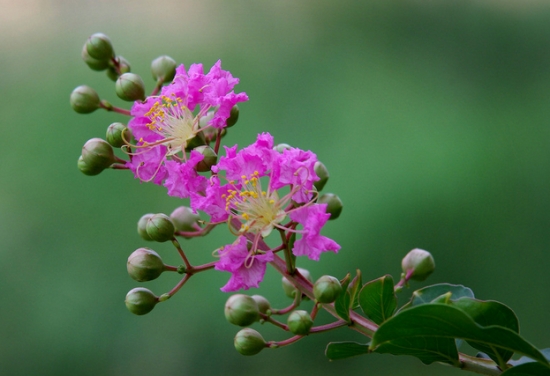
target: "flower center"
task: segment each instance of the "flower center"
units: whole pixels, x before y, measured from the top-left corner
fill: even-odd
[[[241,233],[248,232],[259,233],[264,237],[268,236],[276,225],[283,221],[287,215],[283,208],[286,204],[286,200],[280,200],[276,191],[263,191],[259,177],[259,173],[256,170],[252,175],[248,177],[244,175],[241,178],[240,190],[236,189],[229,189],[227,194],[221,195],[226,201],[226,210],[235,213],[244,222],[239,231]]]
[[[151,130],[165,138],[154,143],[164,145],[168,147],[168,155],[173,155],[181,151],[184,151],[188,141],[194,137],[197,131],[195,128],[197,121],[193,114],[186,106],[182,104],[182,98],[171,99],[166,96],[161,96],[161,101],[155,103],[145,115],[152,120],[146,126]]]

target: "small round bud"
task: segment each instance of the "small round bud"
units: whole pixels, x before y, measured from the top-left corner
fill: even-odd
[[[294,299],[297,291],[298,291],[296,287],[285,277],[282,278],[282,283],[283,289],[286,295],[290,298]],[[312,279],[310,274],[308,270],[301,268],[297,268],[298,271],[308,280],[312,282]]]
[[[288,318],[287,323],[289,329],[293,334],[300,335],[307,335],[313,325],[313,321],[309,313],[303,310],[296,310],[290,314]]]
[[[409,278],[417,281],[422,281],[426,279],[435,269],[435,262],[433,256],[427,251],[417,248],[412,250],[403,258],[402,263],[402,269],[404,273],[408,273],[412,269],[412,274]]]
[[[82,156],[80,156],[77,163],[77,166],[80,171],[86,175],[91,176],[97,175],[103,171],[105,167],[94,165],[96,166],[90,166],[83,160]]]
[[[125,303],[128,310],[133,313],[137,315],[143,315],[149,313],[155,306],[158,302],[158,297],[153,294],[153,292],[148,289],[139,287],[130,290],[126,296]]]
[[[323,303],[331,303],[335,301],[342,291],[342,287],[338,279],[332,276],[324,275],[317,280],[314,285],[313,290],[315,298],[318,302]]]
[[[114,53],[113,47],[109,37],[104,34],[100,33],[95,33],[89,37],[85,45],[85,46],[90,57],[99,60],[108,61],[113,57]]]
[[[252,297],[242,294],[237,294],[231,296],[227,301],[225,305],[224,311],[227,321],[235,325],[242,326],[247,326],[259,320],[259,309],[257,303]]]
[[[118,97],[126,101],[132,101],[141,100],[145,99],[145,86],[143,81],[139,75],[132,73],[123,73],[117,80],[115,86],[115,90]]]
[[[176,230],[186,232],[197,231],[196,227],[200,218],[199,214],[193,213],[192,209],[188,207],[184,206],[180,206],[173,211],[170,215],[170,219],[171,219],[174,225]]]
[[[85,85],[81,85],[73,90],[70,96],[70,103],[74,111],[78,113],[85,114],[93,112],[100,107],[100,99],[96,91],[90,87]]]
[[[112,148],[109,143],[102,139],[98,138],[92,138],[85,143],[82,149],[82,159],[90,169],[97,169],[101,168],[104,169],[108,167],[115,162],[114,154]]]
[[[321,162],[317,161],[314,166],[314,170],[316,174],[319,178],[321,180],[314,182],[314,185],[317,190],[317,191],[321,191],[324,187],[329,178],[329,174],[327,169],[325,165]]]
[[[115,63],[113,63],[109,64],[109,66],[107,70],[107,75],[111,80],[116,82],[119,76],[119,75],[130,72],[131,69],[130,64],[125,58],[121,56],[116,56],[118,57],[115,57],[116,64],[118,65],[118,69],[116,68]]]
[[[237,333],[234,340],[234,345],[236,349],[240,354],[248,356],[257,354],[265,348],[266,343],[260,333],[253,329],[249,328],[244,328]]]
[[[283,153],[284,149],[285,150],[293,148],[288,144],[284,143],[281,143],[273,147],[273,149],[280,153]]]
[[[153,240],[148,234],[146,230],[146,226],[149,219],[155,214],[149,213],[144,215],[139,219],[137,226],[137,231],[141,238],[148,241],[152,241]]]
[[[229,127],[231,127],[237,123],[239,116],[239,109],[237,105],[235,105],[231,108],[230,113],[230,115],[226,122],[226,126]]]
[[[131,138],[131,133],[129,129],[124,124],[119,122],[111,123],[107,129],[106,138],[107,142],[114,147],[118,148],[126,144]]]
[[[258,306],[260,312],[264,314],[268,314],[267,313],[271,308],[269,301],[264,297],[260,295],[254,295],[253,294],[252,299],[254,299]]]
[[[211,167],[217,163],[217,155],[211,147],[206,145],[202,145],[192,149],[198,152],[204,156],[203,160],[199,162],[196,166],[196,170],[199,172],[207,172],[211,170]]]
[[[86,45],[84,45],[81,54],[83,61],[87,64],[90,69],[97,71],[102,71],[108,68],[109,68],[109,61],[107,60],[98,60],[93,58],[89,55],[87,50]]]
[[[146,231],[150,238],[155,241],[160,242],[164,242],[170,240],[174,237],[175,228],[173,223],[167,215],[161,213],[155,214],[148,218],[146,225]]]
[[[127,262],[127,270],[129,275],[135,280],[141,282],[153,280],[159,277],[165,269],[163,261],[155,251],[147,248],[139,248],[130,255]]]
[[[168,83],[172,81],[175,75],[176,71],[176,65],[177,65],[175,60],[168,56],[164,55],[159,57],[152,61],[151,68],[152,74],[154,79],[158,81],[158,80],[162,80],[163,83]]]
[[[327,204],[326,212],[331,215],[329,220],[333,220],[338,218],[342,211],[343,207],[343,203],[337,195],[330,193],[325,193],[318,198],[317,203],[323,203]]]

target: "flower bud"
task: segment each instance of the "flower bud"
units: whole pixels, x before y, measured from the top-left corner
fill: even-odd
[[[130,130],[124,124],[119,122],[111,123],[107,129],[106,138],[107,142],[114,147],[118,148],[126,144],[125,139],[126,141],[130,140],[131,136]]]
[[[117,80],[115,86],[115,90],[118,97],[126,101],[145,100],[145,86],[143,81],[139,75],[132,73],[123,73]]]
[[[91,57],[97,60],[108,61],[114,56],[114,52],[112,44],[108,36],[101,33],[97,33],[90,36],[86,42],[85,46],[90,57]]]
[[[107,70],[107,75],[111,80],[116,82],[119,76],[122,74],[130,72],[131,69],[130,64],[125,58],[121,56],[118,56],[114,58],[118,66],[118,70],[113,62],[110,64]]]
[[[85,114],[93,112],[100,107],[100,99],[96,91],[90,87],[85,85],[81,85],[73,90],[70,96],[70,103],[74,111],[78,113]]]
[[[199,214],[193,213],[192,209],[188,207],[184,206],[180,206],[173,211],[170,215],[170,218],[175,227],[176,230],[186,232],[196,231],[197,230],[196,226],[200,218]]]
[[[164,242],[170,240],[174,237],[175,228],[173,223],[167,215],[161,213],[155,214],[148,218],[146,225],[146,231],[150,238],[155,241],[160,242]]]
[[[264,297],[260,295],[254,295],[253,294],[252,299],[254,299],[258,306],[259,312],[264,313],[262,314],[267,314],[268,312],[271,308],[269,301]]]
[[[195,150],[204,156],[203,160],[199,162],[196,166],[196,170],[199,172],[206,172],[210,171],[212,166],[216,164],[217,160],[217,155],[211,147],[206,145],[201,145],[192,150]]]
[[[153,240],[148,234],[146,230],[146,225],[149,220],[154,214],[150,213],[142,216],[139,220],[137,226],[137,231],[141,238],[148,241],[152,241]]]
[[[291,332],[296,335],[307,335],[313,325],[313,321],[309,313],[303,310],[294,310],[289,316],[287,322],[288,327]]]
[[[426,279],[435,269],[435,262],[433,256],[427,251],[417,248],[412,250],[403,258],[402,263],[402,269],[404,273],[408,273],[411,269],[413,271],[409,278],[418,281],[422,281]]]
[[[296,287],[285,277],[282,278],[282,283],[283,289],[286,295],[290,298],[294,299],[297,291],[298,291]],[[312,279],[310,274],[308,270],[301,268],[297,268],[298,271],[308,280],[312,282]]]
[[[139,287],[130,290],[126,296],[125,303],[128,310],[133,313],[137,315],[143,315],[149,313],[155,306],[158,302],[158,297],[153,294],[153,292],[148,289]]]
[[[91,176],[97,175],[102,172],[105,168],[102,166],[94,165],[96,166],[90,166],[83,160],[82,156],[80,156],[77,163],[77,166],[80,171],[86,175]]]
[[[168,56],[164,55],[159,57],[152,61],[151,68],[152,74],[154,79],[158,81],[158,80],[162,80],[163,83],[168,83],[172,81],[175,75],[176,71],[176,65],[177,65],[175,60]]]
[[[234,345],[236,349],[240,354],[248,356],[257,354],[265,348],[266,343],[260,333],[253,329],[249,328],[244,328],[237,333],[234,340]]]
[[[343,207],[343,203],[337,195],[330,193],[325,193],[318,198],[317,203],[323,203],[327,204],[326,212],[331,215],[329,220],[333,220],[338,218],[342,211]]]
[[[316,300],[321,303],[331,303],[335,301],[342,291],[342,287],[338,279],[332,276],[324,275],[318,279],[315,283],[313,287],[313,292]]]
[[[224,311],[227,321],[235,325],[242,326],[247,326],[259,320],[259,309],[257,303],[252,297],[242,294],[237,294],[231,296],[227,301],[225,305]]]
[[[89,54],[87,50],[86,45],[84,45],[81,54],[83,61],[87,64],[90,69],[97,71],[101,71],[106,69],[109,68],[109,61],[107,60],[99,60],[92,58]]]
[[[230,115],[226,122],[226,126],[229,127],[231,127],[236,124],[237,121],[239,117],[239,109],[237,105],[235,105],[231,108],[230,113]]]
[[[329,174],[327,169],[325,165],[321,162],[317,161],[314,166],[314,170],[316,174],[319,178],[321,180],[314,182],[314,185],[317,190],[317,191],[321,191],[324,187],[329,178]]]
[[[165,269],[164,263],[158,254],[153,250],[146,248],[139,248],[130,255],[127,262],[127,270],[129,275],[135,280],[141,282],[153,280],[159,277]]]
[[[98,138],[92,138],[85,143],[82,149],[82,158],[86,165],[91,169],[97,169],[101,168],[104,169],[108,167],[115,162],[114,154],[111,146],[105,140]]]
[[[281,143],[273,147],[273,149],[280,153],[283,153],[284,150],[291,149],[291,146],[289,144],[283,143]]]

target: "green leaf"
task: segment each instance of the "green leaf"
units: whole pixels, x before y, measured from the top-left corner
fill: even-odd
[[[459,338],[479,343],[491,348],[495,351],[500,350],[512,351],[529,357],[549,367],[550,365],[542,353],[512,330],[499,326],[491,326],[483,327],[477,324],[470,316],[460,309],[449,305],[441,304],[422,304],[403,311],[391,318],[380,326],[374,335],[369,348],[374,351],[382,345],[391,345],[400,346],[404,340],[415,341],[422,338],[426,339],[426,351],[439,351],[433,347],[433,343],[428,342],[428,338],[447,338],[452,339]]]
[[[445,283],[440,283],[442,284],[431,285],[415,291],[413,293],[410,301],[399,310],[401,311],[422,304],[430,303],[439,298],[449,299],[447,294],[444,298],[441,296],[449,293],[451,293],[450,298],[454,300],[464,297],[475,298],[472,290],[462,285],[456,285]]]
[[[467,314],[478,324],[484,327],[494,325],[507,328],[519,334],[519,325],[518,320],[514,312],[508,307],[500,302],[492,301],[483,301],[470,298],[462,298],[450,303],[453,307],[458,308]],[[505,367],[506,362],[512,357],[513,352],[509,350],[500,349],[481,343],[474,341],[466,341],[473,347],[485,353],[494,361],[502,367]]]
[[[359,294],[359,303],[364,313],[373,321],[378,324],[382,323],[392,316],[395,311],[397,304],[396,295],[395,297],[393,279],[390,275],[386,275],[375,280],[369,282],[364,285]]]
[[[368,344],[362,344],[355,342],[332,342],[327,345],[325,355],[331,360],[336,360],[343,359],[359,355],[367,354],[369,350]]]
[[[356,271],[356,275],[350,284],[348,288],[352,302],[351,303],[350,309],[355,309],[359,307],[359,297],[358,293],[362,285],[362,277],[361,272],[358,268]]]
[[[539,363],[530,362],[523,364],[510,368],[501,374],[501,376],[550,376],[550,369],[547,367]]]
[[[517,360],[513,360],[509,362],[509,364],[515,366],[526,363],[531,362],[533,362],[533,360],[527,357],[523,356]],[[540,350],[547,360],[550,361],[550,348],[548,348]]]
[[[342,287],[342,293],[338,297],[334,303],[334,306],[337,313],[342,319],[348,322],[350,321],[350,314],[349,316],[351,297],[348,291],[348,286],[350,282],[350,276],[349,272],[341,283]]]
[[[458,367],[460,366],[457,348],[454,339],[450,338],[434,337],[418,337],[414,338],[409,338],[399,339],[383,343],[376,348],[375,352],[380,353],[389,353],[395,355],[411,355],[417,357],[425,364],[430,364],[434,362],[440,362],[449,364]]]

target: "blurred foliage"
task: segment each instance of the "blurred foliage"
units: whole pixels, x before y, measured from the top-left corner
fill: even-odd
[[[315,277],[328,273],[341,276],[360,267],[365,281],[389,273],[398,279],[401,258],[414,247],[430,250],[438,267],[428,281],[458,283],[471,287],[479,298],[499,300],[513,308],[520,319],[522,335],[539,347],[549,347],[547,326],[550,204],[549,94],[550,80],[550,5],[542,1],[332,1],[270,2],[205,0],[201,1],[21,1],[16,3],[0,0],[4,9],[0,18],[0,71],[2,135],[0,202],[0,292],[5,300],[0,313],[0,368],[8,375],[136,375],[181,374],[185,375],[310,374],[451,375],[460,371],[440,366],[426,367],[414,358],[375,355],[331,363],[322,354],[328,340],[365,340],[345,330],[313,336],[292,346],[244,358],[233,349],[233,335],[239,330],[224,321],[223,305],[227,296],[219,291],[229,275],[213,272],[193,278],[178,295],[143,318],[130,315],[123,303],[125,292],[138,285],[125,274],[127,256],[139,246],[151,246],[168,262],[177,262],[177,255],[169,244],[147,245],[136,235],[135,224],[144,212],[170,212],[182,202],[167,196],[164,188],[137,182],[126,172],[108,171],[90,179],[75,168],[82,144],[91,137],[102,137],[112,121],[128,121],[123,116],[101,112],[83,116],[72,112],[67,100],[72,89],[82,83],[95,87],[101,96],[118,105],[113,84],[101,73],[90,71],[80,59],[81,46],[90,34],[100,31],[112,37],[116,52],[130,61],[133,72],[141,74],[149,88],[154,87],[148,64],[164,53],[187,65],[199,61],[210,67],[217,59],[241,81],[237,90],[247,92],[251,100],[241,106],[241,119],[225,139],[226,145],[251,143],[259,132],[271,132],[277,141],[315,151],[332,175],[324,191],[337,193],[345,203],[342,215],[323,232],[343,245],[339,255],[326,254],[319,263],[302,261]],[[194,262],[207,261],[212,251],[232,238],[222,227],[208,237],[183,243]],[[281,294],[279,277],[270,272],[259,291],[279,307],[290,302]],[[178,279],[170,274],[146,285],[159,294],[169,290]],[[266,339],[285,339],[285,334],[266,326],[258,328]]]

